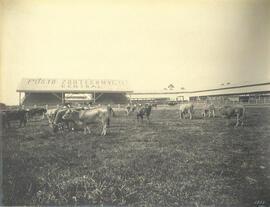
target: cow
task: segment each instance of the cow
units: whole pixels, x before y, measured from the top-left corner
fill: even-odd
[[[136,111],[136,115],[138,122],[140,118],[141,120],[142,122],[143,120],[144,115],[146,115],[148,121],[149,121],[150,113],[151,115],[152,105],[150,104],[146,104],[145,106],[139,105],[139,106]]]
[[[27,121],[27,117],[28,111],[23,109],[18,109],[20,110],[8,111],[2,111],[1,114],[4,128],[8,127],[9,129],[10,127],[10,121],[19,121],[19,127],[22,127],[22,123],[25,128]]]
[[[229,119],[233,117],[236,117],[236,123],[235,127],[238,127],[241,121],[241,126],[245,125],[244,124],[245,118],[245,107],[241,104],[237,104],[235,105],[227,105],[223,106],[219,109],[222,116],[227,118]]]
[[[153,107],[157,108],[157,103],[153,103],[151,104],[152,106]]]
[[[67,120],[63,119],[63,117],[68,109],[66,108],[62,108],[64,109],[58,109],[55,113],[54,118],[52,123],[53,131],[56,132],[59,130],[63,131],[64,129],[64,125],[66,125],[67,129],[70,129],[70,125],[69,127],[71,121],[69,120]]]
[[[202,116],[205,117],[208,115],[208,117],[211,117],[211,115],[214,119],[215,115],[215,108],[214,104],[208,104],[204,106],[203,107]]]
[[[30,119],[34,117],[35,116],[42,116],[41,119],[44,119],[44,116],[47,111],[45,108],[32,108],[34,109],[30,109],[28,112],[28,118]]]
[[[83,110],[79,111],[71,109],[68,109],[65,113],[63,117],[64,120],[71,121],[75,123],[75,125],[80,126],[84,129],[84,134],[87,134],[87,130],[88,131],[90,135],[91,132],[89,126],[93,123],[101,123],[102,127],[102,129],[101,136],[105,136],[107,133],[107,128],[110,124],[110,121],[111,113],[109,109],[99,108],[95,108],[97,109],[87,110]]]
[[[52,124],[56,114],[59,109],[48,109],[46,113],[45,114],[46,118],[47,117],[49,124]]]
[[[132,112],[134,112],[136,109],[136,105],[132,105],[128,104],[125,111],[127,116]]]
[[[109,114],[109,115],[115,117],[116,116],[114,111],[110,104],[107,106],[107,110]],[[109,121],[108,124],[109,126]]]
[[[138,122],[140,118],[142,122],[143,120],[143,118],[145,113],[145,109],[140,103],[136,109],[136,114],[137,120]]]
[[[152,105],[150,104],[146,104],[145,107],[145,115],[146,115],[148,122],[149,120],[152,108]]]
[[[185,120],[185,115],[188,114],[189,114],[189,118],[192,119],[194,111],[194,105],[191,103],[183,103],[185,104],[180,104],[179,111],[180,119],[184,118]]]

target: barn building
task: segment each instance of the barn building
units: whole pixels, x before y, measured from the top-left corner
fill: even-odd
[[[262,83],[244,84],[239,84],[231,85],[233,84],[224,85],[217,87],[210,88],[198,90],[192,90],[188,91],[184,90],[175,91],[177,90],[167,91],[158,91],[152,92],[146,91],[133,93],[131,96],[131,100],[135,102],[138,101],[161,101],[159,100],[167,101],[171,100],[172,101],[198,101],[213,100],[211,101],[219,100],[221,101],[227,99],[231,100],[234,102],[259,103],[270,103],[270,82],[266,82]]]
[[[211,89],[192,91],[189,95],[189,100],[191,101],[216,100],[221,100],[227,99],[236,102],[257,103],[269,103],[270,101],[270,82],[264,82],[266,83],[261,83],[232,85],[228,85],[217,88]]]
[[[17,91],[19,94],[19,104],[27,106],[36,105],[52,105],[63,104],[67,102],[86,103],[86,104],[90,102],[94,103],[107,104],[124,104],[128,102],[128,95],[132,92],[127,81],[121,80],[114,80],[74,79],[22,79],[18,86]]]

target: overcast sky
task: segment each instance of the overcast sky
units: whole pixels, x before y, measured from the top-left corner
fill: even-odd
[[[1,45],[0,67],[1,73],[1,101],[12,105],[18,103],[18,95],[15,90],[21,78],[82,78],[105,79],[123,79],[128,80],[134,90],[149,89],[162,89],[172,83],[179,87],[184,87],[188,89],[203,89],[210,86],[216,86],[222,83],[230,82],[234,84],[246,82],[261,82],[270,81],[270,0],[244,0],[144,1],[112,1],[100,0],[94,1],[64,0],[1,0],[0,13]]]

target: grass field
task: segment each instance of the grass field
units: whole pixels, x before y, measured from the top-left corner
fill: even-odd
[[[112,119],[106,138],[99,135],[101,130],[98,126],[93,126],[91,135],[85,135],[81,132],[69,132],[54,134],[46,121],[36,121],[29,122],[27,127],[7,129],[2,135],[3,193],[3,204],[8,205],[111,205],[122,206],[254,206],[254,202],[261,200],[270,206],[270,108],[259,108],[253,107],[247,109],[247,120],[244,127],[234,128],[232,120],[229,124],[223,117],[201,119],[199,113],[195,114],[194,120],[179,120],[176,110],[157,109],[153,111],[150,123],[137,123],[134,116],[125,117],[123,112],[118,112],[116,117]]]

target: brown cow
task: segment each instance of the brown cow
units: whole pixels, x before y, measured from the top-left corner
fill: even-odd
[[[208,104],[203,107],[203,112],[202,113],[203,117],[206,117],[208,114],[208,117],[211,117],[212,114],[212,117],[215,117],[215,108],[214,104]]]
[[[101,135],[104,136],[107,134],[107,126],[109,126],[111,113],[108,109],[98,108],[97,109],[87,110],[83,110],[79,111],[70,109],[69,108],[63,116],[63,119],[66,120],[72,121],[78,126],[82,126],[82,127],[84,130],[84,134],[87,134],[87,130],[88,131],[90,135],[91,132],[89,126],[90,125],[93,123],[100,123],[102,126],[102,130]]]
[[[245,118],[245,107],[243,105],[239,104],[235,105],[226,105],[220,108],[220,111],[221,115],[229,119],[233,117],[236,117],[236,123],[235,127],[238,127],[240,122],[241,122],[241,126],[245,125],[244,124]]]

